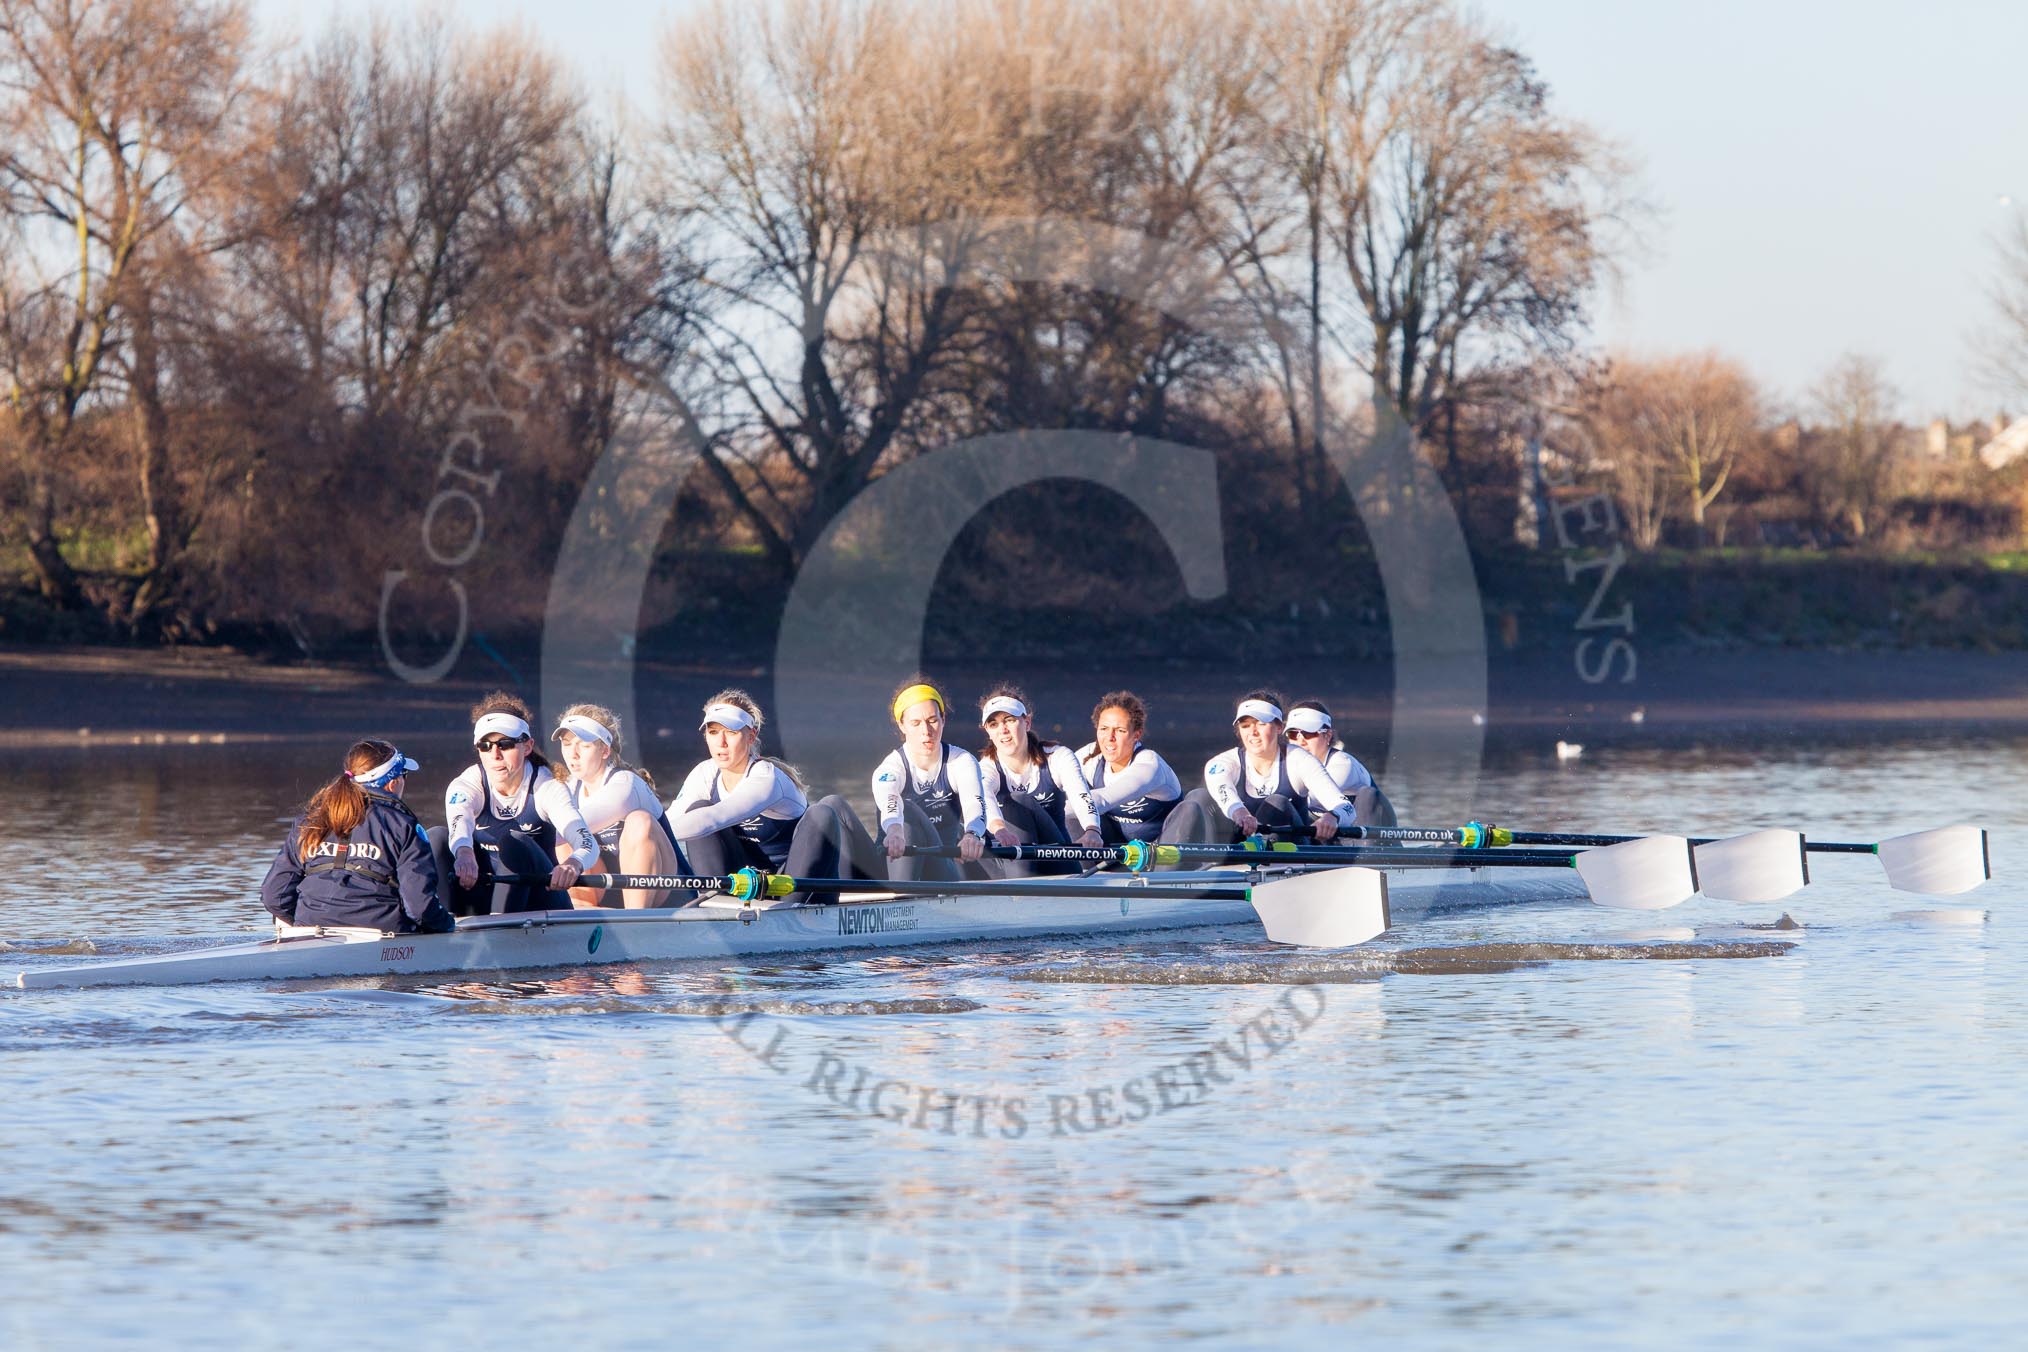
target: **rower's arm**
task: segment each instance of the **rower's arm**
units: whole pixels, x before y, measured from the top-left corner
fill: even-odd
[[[1245,772],[1237,750],[1229,750],[1211,758],[1204,767],[1205,788],[1221,812],[1234,822],[1239,822],[1243,814],[1247,814],[1245,801],[1240,791],[1240,781]]]
[[[439,880],[435,860],[421,826],[418,822],[407,834],[396,859],[397,881],[404,910],[413,921],[421,922],[437,908],[439,897]]]
[[[1321,763],[1307,749],[1292,747],[1285,753],[1291,787],[1314,813],[1328,813],[1335,817],[1341,828],[1355,825],[1356,809]]]
[[[537,806],[540,813],[556,830],[558,840],[571,849],[568,860],[575,864],[581,874],[595,865],[599,856],[598,843],[571,798],[567,787],[555,778],[545,778],[535,789]]]
[[[1142,748],[1125,769],[1116,774],[1109,774],[1104,784],[1091,789],[1093,807],[1100,812],[1110,811],[1120,805],[1142,797],[1163,801],[1172,801],[1182,796],[1180,781],[1171,767],[1158,754]]]
[[[900,751],[890,754],[875,771],[871,780],[872,795],[877,818],[876,835],[881,835],[901,825],[903,818],[902,806],[905,769]]]
[[[969,834],[982,837],[986,834],[988,815],[998,815],[998,802],[988,799],[978,761],[969,754],[952,754],[947,761],[949,778],[965,814],[964,831]]]
[[[1067,747],[1058,744],[1049,753],[1049,763],[1052,775],[1066,798],[1069,816],[1085,831],[1099,829],[1099,814],[1093,803],[1093,792],[1086,779],[1076,754]]]
[[[297,889],[303,877],[303,868],[295,853],[295,829],[292,825],[290,838],[277,854],[261,885],[260,895],[263,906],[278,919],[286,923],[294,923],[297,905]]]
[[[686,800],[697,805],[685,811],[682,797],[670,804],[667,816],[671,831],[679,841],[710,835],[761,815],[779,803],[784,796],[780,770],[772,762],[755,759],[737,786],[722,795],[717,803],[702,801],[708,789],[708,781]]]
[[[475,767],[458,775],[446,789],[445,804],[448,850],[453,855],[471,849],[476,819],[477,776],[479,772]]]

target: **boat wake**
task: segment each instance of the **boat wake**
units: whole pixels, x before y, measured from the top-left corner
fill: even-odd
[[[0,939],[0,953],[15,953],[33,956],[62,957],[77,956],[100,956],[104,950],[96,943],[88,939],[58,940],[25,940],[11,941]]]
[[[1606,943],[1508,942],[1404,950],[1384,956],[1390,970],[1404,974],[1437,975],[1503,972],[1558,962],[1744,959],[1775,957],[1791,952],[1793,944],[1779,941],[1697,941],[1685,942],[1612,944]]]
[[[1389,974],[1434,975],[1499,973],[1558,962],[1766,958],[1788,953],[1794,945],[1787,941],[1699,941],[1610,943],[1504,942],[1302,957],[1284,961],[1258,957],[1180,961],[1074,961],[998,972],[1011,981],[1038,983],[1189,986],[1267,984],[1344,984],[1372,981]]]
[[[445,1002],[445,1012],[468,1016],[509,1016],[562,1017],[596,1015],[652,1015],[719,1019],[754,1014],[788,1017],[862,1017],[965,1013],[984,1008],[979,1002],[958,997],[926,997],[824,1001],[815,1000],[654,999],[608,996],[591,998],[545,999],[460,998]]]

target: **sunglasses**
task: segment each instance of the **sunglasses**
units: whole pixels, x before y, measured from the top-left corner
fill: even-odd
[[[475,744],[478,751],[483,752],[505,751],[517,747],[520,742],[500,737],[490,737]]]
[[[1288,739],[1324,738],[1331,735],[1331,729],[1327,728],[1316,732],[1306,732],[1294,729],[1288,730],[1286,734]]]

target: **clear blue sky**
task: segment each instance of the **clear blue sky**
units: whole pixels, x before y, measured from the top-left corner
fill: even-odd
[[[1599,342],[1644,352],[1713,347],[1739,357],[1780,396],[1796,398],[1845,350],[1882,358],[1911,419],[1990,414],[1997,398],[1970,373],[1969,336],[1984,320],[1991,237],[2028,198],[2028,99],[2021,96],[2022,55],[2028,52],[2028,4],[2021,0],[1706,0],[1480,0],[1479,8],[1534,58],[1563,109],[1619,141],[1641,161],[1647,195],[1662,208],[1649,257],[1632,264],[1620,293],[1602,300]],[[589,8],[530,0],[449,0],[448,8],[480,24],[519,18],[552,43],[594,92],[621,83],[637,101],[653,94],[657,38],[686,0],[602,0]],[[256,0],[265,20],[316,27],[335,9],[351,12],[359,0]]]

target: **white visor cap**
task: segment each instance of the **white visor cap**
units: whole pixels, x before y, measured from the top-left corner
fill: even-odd
[[[561,719],[552,735],[552,741],[568,730],[582,741],[596,741],[607,746],[612,746],[612,735],[602,724],[584,715],[570,715]]]
[[[994,715],[1002,713],[1017,717],[1025,717],[1029,715],[1029,710],[1021,701],[1010,696],[1003,695],[994,697],[986,702],[981,711],[981,721],[982,725]]]
[[[374,787],[381,787],[395,779],[420,768],[417,761],[404,755],[397,750],[392,757],[367,771],[348,774],[354,782]]]
[[[1313,734],[1330,730],[1333,722],[1323,711],[1313,708],[1298,708],[1289,714],[1287,720],[1287,730]]]
[[[1283,711],[1272,703],[1257,699],[1247,699],[1239,703],[1234,719],[1235,723],[1240,719],[1251,717],[1262,723],[1280,722],[1284,717]]]
[[[714,723],[732,731],[742,731],[756,726],[753,716],[739,706],[727,703],[715,703],[705,707],[702,721],[699,726],[700,731]]]
[[[498,734],[516,742],[531,736],[530,726],[519,717],[503,712],[494,712],[482,716],[474,725],[473,739],[475,744],[491,734]]]

